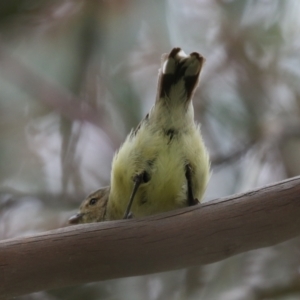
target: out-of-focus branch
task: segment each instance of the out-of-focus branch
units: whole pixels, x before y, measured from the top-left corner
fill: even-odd
[[[250,192],[192,207],[144,218],[82,225],[45,232],[32,237],[7,240],[0,242],[0,272],[1,276],[0,299],[5,299],[10,297],[41,290],[61,287],[94,281],[166,271],[215,262],[236,254],[258,248],[270,246],[290,239],[300,234],[300,176]]]
[[[289,280],[284,284],[279,284],[267,286],[260,287],[255,289],[253,293],[254,295],[253,299],[261,300],[266,299],[274,299],[281,298],[285,296],[286,298],[289,294],[290,295],[300,294],[300,277],[297,273],[294,277]]]
[[[80,121],[85,121],[93,124],[99,127],[105,128],[106,133],[111,137],[115,137],[116,133],[111,130],[109,126],[104,126],[103,119],[89,104],[81,100],[69,91],[58,85],[31,69],[16,58],[10,55],[4,47],[0,47],[0,61],[1,75],[11,82],[19,88],[24,90],[32,96],[38,98],[36,99],[47,105],[65,117],[73,121],[77,120]]]
[[[100,120],[91,107],[89,107],[86,103],[82,102],[77,97],[61,87],[59,87],[54,83],[47,80],[42,76],[23,64],[14,57],[12,57],[2,46],[0,49],[0,64],[2,75],[4,74],[5,79],[9,80],[18,87],[28,92],[42,102],[72,120],[80,120],[90,122],[96,125],[99,125]]]
[[[253,142],[249,142],[239,147],[238,147],[231,152],[227,154],[221,155],[216,155],[211,158],[211,163],[212,167],[219,167],[224,164],[228,164],[233,162],[237,160],[245,154],[254,143],[254,140]]]
[[[234,149],[230,152],[226,154],[216,155],[211,157],[211,163],[213,167],[219,167],[225,164],[231,163],[239,159],[248,152],[251,147],[252,146],[259,142],[262,142],[272,144],[272,146],[276,145],[278,147],[285,143],[290,139],[296,138],[300,138],[300,126],[299,122],[289,122],[291,123],[282,124],[282,126],[278,128],[278,132],[268,133],[263,136],[264,137],[257,138],[247,142],[242,145],[236,145]]]

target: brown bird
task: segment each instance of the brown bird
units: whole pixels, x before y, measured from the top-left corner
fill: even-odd
[[[69,218],[69,224],[80,224],[85,223],[100,222],[105,221],[106,210],[107,204],[109,198],[110,186],[106,186],[92,193],[84,200],[80,206],[78,213]]]

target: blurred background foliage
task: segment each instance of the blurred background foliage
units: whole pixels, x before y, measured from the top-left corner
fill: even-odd
[[[300,48],[299,24],[300,2],[296,0],[186,0],[157,0],[153,1],[121,0],[84,1],[80,0],[0,1],[0,239],[23,236],[65,225],[68,218],[78,207],[85,195],[109,183],[112,156],[132,127],[136,126],[153,104],[161,55],[177,45],[189,53],[197,50],[207,58],[199,86],[194,99],[195,119],[201,123],[204,137],[212,159],[212,175],[204,201],[247,190],[300,174],[300,123],[299,118],[300,96]],[[133,278],[121,279],[23,296],[19,299],[237,299],[300,299],[300,240],[296,239],[273,247],[251,251],[211,265]]]

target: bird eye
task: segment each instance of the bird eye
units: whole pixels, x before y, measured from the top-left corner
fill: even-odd
[[[97,201],[97,198],[92,198],[91,200],[90,198],[89,204],[91,205],[95,205]]]

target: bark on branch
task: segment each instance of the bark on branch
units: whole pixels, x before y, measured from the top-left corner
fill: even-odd
[[[41,290],[121,277],[140,275],[183,268],[195,265],[206,264],[222,260],[230,256],[250,250],[277,244],[300,235],[300,176],[253,191],[219,200],[209,202],[203,205],[174,211],[145,218],[74,226],[46,232],[31,237],[6,240],[0,242],[0,299],[5,299],[10,297]]]

